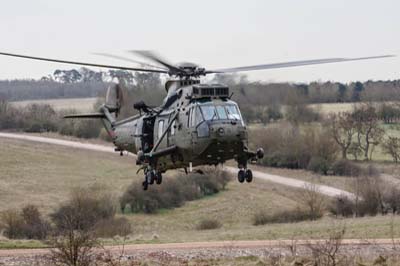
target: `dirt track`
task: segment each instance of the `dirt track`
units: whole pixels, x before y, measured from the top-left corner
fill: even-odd
[[[96,151],[115,153],[114,148],[102,145],[77,142],[57,139],[26,135],[9,133],[0,133],[0,137],[16,139],[38,142],[57,145],[67,146],[67,147],[84,149]],[[298,188],[303,188],[311,184],[308,182],[286,177],[275,175],[270,174],[258,171],[253,171],[254,177],[268,181],[281,184],[287,186]],[[349,198],[354,198],[354,194],[340,189],[323,185],[316,185],[317,189],[323,194],[332,197],[343,195],[347,196]],[[236,175],[237,169],[233,167],[226,167],[226,170]]]
[[[169,243],[163,244],[133,244],[125,245],[124,249],[126,253],[133,253],[136,251],[149,251],[147,252],[156,251],[179,250],[191,250],[211,248],[212,249],[248,249],[271,248],[281,248],[296,244],[297,246],[314,245],[326,240],[252,240],[246,241],[240,240],[242,241],[226,241],[204,242]],[[386,246],[392,246],[394,241],[397,245],[400,243],[400,239],[364,239],[366,240],[358,239],[344,239],[341,245],[350,246],[369,246],[373,245]],[[16,256],[17,255],[36,255],[47,254],[50,249],[44,248],[39,249],[8,249],[0,250],[0,257],[4,257],[12,255]],[[114,252],[119,252],[122,246],[108,246],[104,248]]]

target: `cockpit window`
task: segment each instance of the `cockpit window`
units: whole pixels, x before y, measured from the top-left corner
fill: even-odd
[[[196,125],[200,124],[203,120],[203,117],[201,112],[199,108],[200,107],[196,107],[195,120],[195,125]]]
[[[228,116],[228,119],[239,120],[241,120],[241,118],[236,106],[234,105],[225,105]]]
[[[201,106],[201,109],[205,120],[212,120],[217,119],[217,115],[216,111],[215,106],[211,105],[205,105]]]
[[[224,106],[216,106],[217,114],[218,112],[219,119],[228,119],[227,114],[225,110]]]

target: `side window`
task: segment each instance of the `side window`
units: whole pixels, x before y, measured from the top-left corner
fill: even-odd
[[[192,109],[189,109],[188,114],[188,119],[187,126],[190,127],[190,121],[192,114]]]
[[[159,140],[162,134],[163,134],[164,120],[160,120],[158,123],[158,133],[157,137]]]
[[[196,110],[194,106],[192,109],[191,107],[190,116],[190,127],[194,127],[195,125],[195,117],[196,116],[195,112],[196,114],[195,110]]]
[[[175,135],[175,129],[176,121],[175,119],[172,123],[171,127],[170,132],[171,135]]]
[[[199,125],[203,120],[203,117],[199,107],[197,107],[196,110],[196,117],[195,126]]]

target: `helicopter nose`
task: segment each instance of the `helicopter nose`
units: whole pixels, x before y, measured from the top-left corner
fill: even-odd
[[[243,137],[242,131],[240,129],[237,125],[228,124],[224,124],[222,125],[212,125],[211,128],[211,132],[213,137],[218,140],[233,140],[242,139]]]
[[[225,129],[221,127],[219,128],[218,128],[217,132],[218,136],[223,137],[225,134]]]

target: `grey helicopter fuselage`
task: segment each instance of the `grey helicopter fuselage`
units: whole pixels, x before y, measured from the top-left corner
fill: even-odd
[[[127,119],[119,125],[117,123],[112,133],[114,143],[119,151],[125,150],[139,155],[138,164],[149,164],[158,171],[163,172],[169,169],[184,168],[190,168],[200,165],[216,165],[235,158],[239,163],[246,164],[249,155],[247,149],[248,141],[246,127],[241,116],[239,108],[235,102],[229,99],[229,87],[217,84],[199,84],[199,80],[178,80],[167,83],[168,89],[168,94],[163,103],[161,111],[155,112],[148,112],[136,119],[131,120]]]

